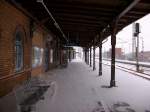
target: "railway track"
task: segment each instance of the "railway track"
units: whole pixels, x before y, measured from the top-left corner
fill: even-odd
[[[135,70],[123,66],[117,65],[117,63],[121,63],[126,65],[136,65],[133,63],[131,64],[131,62],[130,63],[127,63],[127,62],[123,63],[123,61],[115,61],[117,62],[116,65],[115,65],[117,69],[123,70],[124,71],[132,74],[144,78],[144,79],[150,80],[150,74],[147,73],[144,73],[144,72],[138,72]],[[102,62],[102,64],[107,65],[107,66],[111,66],[110,60],[102,60],[105,61],[105,62]],[[145,66],[143,67],[150,68],[150,66],[148,66],[148,64]],[[98,61],[98,58],[96,58],[96,63],[100,62]],[[140,64],[140,66],[143,66],[143,64]],[[106,62],[106,61],[108,61]]]

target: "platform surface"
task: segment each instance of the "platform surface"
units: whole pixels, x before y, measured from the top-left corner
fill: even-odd
[[[48,78],[54,82],[53,91],[51,89],[46,92],[45,95],[45,100],[43,100],[39,101],[36,105],[36,111],[39,112],[105,112],[109,111],[116,112],[150,112],[150,81],[147,80],[137,76],[133,75],[130,73],[117,69],[116,70],[116,81],[117,87],[111,88],[106,88],[109,86],[110,80],[110,66],[103,65],[103,76],[98,77],[98,66],[97,64],[97,68],[94,72],[91,67],[90,67],[80,60],[78,59],[79,60],[74,60],[70,63],[69,64],[68,68],[54,70],[47,73],[47,78]]]

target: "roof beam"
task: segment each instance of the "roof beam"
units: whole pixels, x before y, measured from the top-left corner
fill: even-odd
[[[60,8],[56,8],[56,9],[52,11],[55,13],[61,13],[72,14],[76,15],[75,14],[85,15],[94,16],[112,16],[116,14],[112,13],[103,11],[90,11],[86,10],[74,9],[68,10],[70,9]]]
[[[99,29],[89,29],[87,28],[85,29],[81,28],[83,29],[77,28],[72,29],[68,28],[63,28],[64,32],[95,32]]]
[[[55,0],[56,1],[53,1],[47,2],[48,6],[54,8],[58,8],[65,9],[63,8],[72,9],[70,10],[74,9],[85,10],[90,11],[94,11],[92,12],[96,11],[100,11],[98,12],[102,11],[111,12],[109,13],[114,12],[111,10],[117,8],[109,5],[99,4],[85,4],[81,2],[79,3],[75,2],[77,3],[74,2],[73,4],[72,2],[60,1],[59,2]]]
[[[92,21],[80,19],[76,19],[64,18],[59,19],[61,18],[57,19],[60,23],[63,22],[74,23],[87,24],[92,25],[96,25],[100,27],[102,27],[106,25],[106,23],[102,21]]]
[[[88,20],[95,21],[104,21],[108,22],[113,16],[107,16],[109,17],[101,16],[97,16],[99,15],[93,16],[85,15],[75,14],[61,13],[54,13],[55,18],[61,18],[59,17],[64,18],[80,19]]]
[[[135,0],[126,8],[124,9],[126,10],[124,10],[118,15],[117,20],[118,20],[131,10],[140,0]]]
[[[67,25],[73,27],[71,29],[76,27],[81,28],[83,27],[84,28],[88,27],[89,28],[101,29],[102,28],[98,25],[94,24],[88,24],[84,23],[80,24],[82,23],[78,23],[68,22],[62,21],[60,22],[61,26],[66,26]]]
[[[141,15],[145,15],[145,12],[137,9],[138,10],[132,10],[127,13],[134,14]],[[148,12],[148,11],[147,10],[147,12]]]

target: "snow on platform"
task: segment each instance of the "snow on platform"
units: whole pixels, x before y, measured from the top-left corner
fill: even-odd
[[[96,71],[93,71],[91,67],[90,67],[80,60],[75,60],[70,63],[69,62],[68,68],[54,70],[47,73],[50,81],[51,79],[54,83],[54,87],[55,89],[53,92],[53,96],[50,91],[50,90],[47,91],[44,96],[45,96],[45,100],[43,100],[39,101],[36,105],[36,112],[110,112],[108,111],[117,112],[150,112],[150,81],[144,79],[140,77],[132,75],[129,73],[116,69],[116,81],[117,87],[112,88],[108,88],[110,80],[110,66],[104,65],[103,66],[103,76],[99,77],[98,74],[98,67]]]

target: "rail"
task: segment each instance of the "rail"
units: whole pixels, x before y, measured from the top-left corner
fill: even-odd
[[[122,60],[116,60],[115,62],[126,64],[132,65],[136,65],[136,62],[134,61]],[[139,66],[146,67],[146,68],[150,68],[150,63],[139,62]],[[110,59],[104,59],[102,60],[111,61],[111,59]]]
[[[125,71],[137,76],[141,77],[145,79],[150,80],[150,74],[149,73],[141,72],[137,72],[137,71],[130,68],[124,67],[125,66],[116,65],[116,69],[117,68],[121,70]],[[116,60],[117,63],[121,63],[131,65],[136,65],[136,62],[125,60]],[[145,67],[145,68],[148,67],[149,68],[150,67],[150,63],[139,62],[141,63],[138,65]],[[107,63],[103,62],[101,63],[105,65],[111,66],[111,63]],[[104,59],[102,60],[111,61],[111,59],[110,59]],[[95,58],[98,59],[98,57]],[[98,62],[98,60],[95,61]]]

